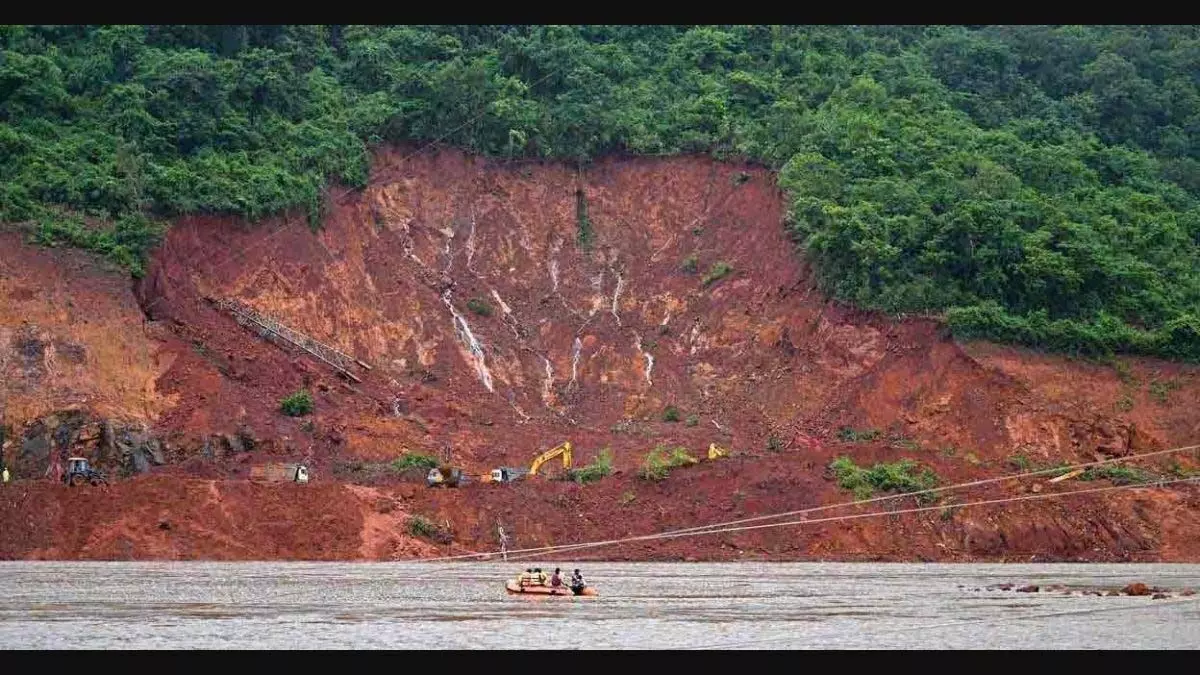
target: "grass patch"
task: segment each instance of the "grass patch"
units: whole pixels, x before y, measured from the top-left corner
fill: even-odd
[[[1124,393],[1116,400],[1116,408],[1122,412],[1128,412],[1132,410],[1135,404],[1132,396],[1128,393]]]
[[[606,448],[600,452],[596,459],[590,464],[571,470],[567,473],[568,479],[583,484],[594,482],[611,475],[613,471],[612,462],[612,458],[610,450]]]
[[[1112,361],[1112,366],[1121,382],[1128,385],[1136,384],[1136,380],[1131,367],[1127,361],[1115,358]]]
[[[662,414],[662,418],[664,422],[675,423],[680,420],[680,412],[674,405],[668,405],[664,410]]]
[[[1175,379],[1168,380],[1157,380],[1151,381],[1148,387],[1149,394],[1155,401],[1161,405],[1165,405],[1168,401],[1170,392],[1178,389],[1180,385]]]
[[[690,427],[694,427],[698,425],[699,421],[699,416],[694,414],[687,416],[685,422],[685,426]]]
[[[938,476],[929,468],[922,469],[912,460],[902,460],[890,463],[877,463],[868,469],[858,466],[848,457],[842,455],[829,464],[829,469],[841,488],[852,491],[857,499],[868,499],[877,491],[906,493],[930,489],[938,485]],[[930,503],[933,498],[929,495],[920,495],[917,502]]]
[[[415,453],[407,452],[394,460],[389,465],[391,469],[397,473],[401,473],[411,469],[422,469],[426,471],[437,467],[439,463],[437,459],[431,456]]]
[[[577,205],[577,240],[580,247],[586,251],[590,251],[595,237],[594,229],[588,213],[588,205],[585,193],[581,189],[576,191]]]
[[[871,442],[880,438],[883,434],[879,430],[870,428],[859,430],[844,426],[838,430],[838,437],[842,442],[853,443]]]
[[[707,287],[732,273],[733,269],[731,265],[724,261],[720,261],[713,264],[705,275],[702,280],[702,286]]]
[[[637,497],[633,491],[626,491],[621,495],[620,500],[620,505],[627,505],[635,501]]]
[[[314,405],[311,394],[306,390],[300,390],[281,400],[280,409],[283,414],[293,417],[297,417],[313,413]]]
[[[690,274],[696,273],[698,269],[698,259],[695,253],[684,259],[680,267],[683,272]]]
[[[1021,472],[1030,472],[1034,466],[1032,461],[1023,454],[1018,453],[1009,457],[1007,461],[1008,465]]]
[[[448,528],[439,525],[419,515],[412,515],[407,522],[407,529],[410,535],[427,539],[443,544],[449,544],[452,540],[452,534]]]
[[[740,170],[731,176],[731,181],[734,186],[740,186],[748,182],[751,178],[750,174]]]
[[[468,309],[477,315],[484,317],[490,317],[493,313],[493,308],[484,298],[472,298],[467,301],[466,305]]]
[[[1197,469],[1185,467],[1176,459],[1172,459],[1166,469],[1170,474],[1178,478],[1189,478],[1195,476],[1200,476],[1200,469]]]
[[[676,447],[669,450],[660,445],[647,455],[639,472],[640,477],[647,480],[658,481],[665,479],[672,469],[696,464],[698,461],[688,453],[687,449],[683,447]]]
[[[777,436],[772,434],[767,438],[766,447],[769,452],[778,452],[782,450],[784,446],[783,441]]]
[[[1078,478],[1083,481],[1108,480],[1115,485],[1121,485],[1136,484],[1152,482],[1155,478],[1150,473],[1137,467],[1118,465],[1106,465],[1097,467],[1091,467],[1087,469]]]

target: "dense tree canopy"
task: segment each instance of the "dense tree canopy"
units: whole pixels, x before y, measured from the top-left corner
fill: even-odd
[[[40,241],[93,248],[137,272],[169,216],[196,211],[240,214],[252,218],[298,206],[318,219],[327,180],[360,186],[366,181],[370,146],[385,142],[441,140],[482,154],[586,160],[599,154],[708,152],[754,158],[777,168],[792,201],[788,224],[831,295],[866,308],[943,315],[956,333],[1084,353],[1132,352],[1200,359],[1200,34],[1196,27],[402,26],[3,26],[0,40],[0,221],[29,224]]]

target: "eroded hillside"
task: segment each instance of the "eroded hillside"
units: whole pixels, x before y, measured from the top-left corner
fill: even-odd
[[[185,523],[211,518],[193,503],[201,493],[241,505],[220,535],[195,548],[215,557],[386,557],[431,554],[403,529],[403,513],[423,513],[451,523],[459,543],[475,550],[494,546],[494,519],[529,544],[637,533],[851,498],[822,474],[832,457],[844,452],[864,463],[908,457],[932,467],[945,482],[1013,471],[1013,462],[1046,466],[1184,445],[1200,437],[1197,369],[1153,360],[1123,358],[1116,367],[983,344],[958,345],[929,320],[894,321],[832,305],[814,287],[782,224],[782,196],[769,171],[699,159],[606,159],[582,171],[556,164],[496,163],[452,152],[411,156],[393,149],[378,154],[367,190],[333,189],[322,227],[314,233],[300,215],[253,223],[199,215],[177,221],[136,286],[77,253],[33,248],[8,235],[0,251],[0,318],[7,457],[26,493],[5,499],[7,517],[27,521],[23,536],[5,543],[5,556],[113,556],[117,530],[129,557],[178,557],[189,546],[163,543]],[[1129,556],[1183,558],[1196,554],[1182,542],[1199,527],[1194,492],[1089,497],[1086,509],[1033,505],[980,529],[968,515],[912,521],[925,537],[880,522],[809,529],[801,540],[757,532],[738,545],[714,541],[635,548],[621,555],[722,557],[721,551],[758,547],[773,557]],[[444,456],[478,474],[500,465],[527,466],[534,456],[566,439],[575,444],[577,466],[610,447],[619,474],[594,485],[481,486],[438,494],[381,478],[375,487],[321,486],[365,506],[325,512],[355,542],[296,550],[286,537],[267,547],[236,542],[264,540],[253,505],[264,493],[232,484],[267,456],[307,459],[320,483],[355,479],[353,469],[415,452]],[[144,501],[177,514],[166,528],[114,524],[131,513],[86,502],[96,521],[56,526],[33,515],[68,493],[42,481],[51,452],[83,454],[116,474],[163,474],[127,480],[114,490],[142,522],[160,518]],[[309,355],[283,350],[235,322],[222,300],[234,300],[367,364],[352,383]],[[654,446],[686,446],[699,458],[712,441],[734,451],[726,463],[680,470],[658,485],[639,480],[633,471]],[[281,415],[279,399],[302,387],[313,392],[317,410],[308,418]],[[1023,535],[1047,518],[1061,535]],[[164,486],[204,478],[212,490]],[[1185,454],[1170,469],[1187,472],[1196,460]],[[553,522],[546,525],[520,505],[533,504]]]

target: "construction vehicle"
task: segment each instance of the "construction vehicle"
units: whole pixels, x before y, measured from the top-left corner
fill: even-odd
[[[527,470],[510,467],[501,467],[493,470],[487,478],[488,482],[503,483],[512,482],[520,479],[530,472]]]
[[[308,468],[303,464],[294,464],[273,463],[264,465],[252,466],[250,470],[250,477],[252,481],[273,483],[282,482],[293,482],[301,484],[307,484],[310,478]]]
[[[715,444],[710,444],[708,451],[707,459],[711,461],[728,455],[728,450],[722,448],[714,443]]]
[[[430,469],[426,478],[427,487],[457,487],[470,481],[468,475],[459,468],[455,468],[443,466]]]
[[[106,479],[101,472],[92,468],[88,459],[80,457],[72,457],[67,459],[68,467],[62,478],[63,482],[69,486],[78,487],[86,483],[96,486],[107,483]]]
[[[562,457],[564,471],[572,469],[572,448],[571,443],[567,441],[539,455],[533,462],[529,471],[529,476],[536,476],[540,468],[547,462],[560,456]]]

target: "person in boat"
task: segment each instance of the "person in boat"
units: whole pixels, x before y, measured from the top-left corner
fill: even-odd
[[[573,591],[577,593],[581,591],[585,587],[585,583],[579,569],[575,569],[570,580],[570,586]]]
[[[550,578],[550,586],[554,588],[559,588],[563,586],[563,581],[561,575],[561,568],[555,568],[554,572]]]
[[[538,585],[545,586],[547,583],[547,575],[539,568],[535,568],[534,572],[536,576],[536,580]]]
[[[533,568],[527,568],[524,572],[520,574],[519,579],[519,586],[524,587],[529,586],[533,584]]]

